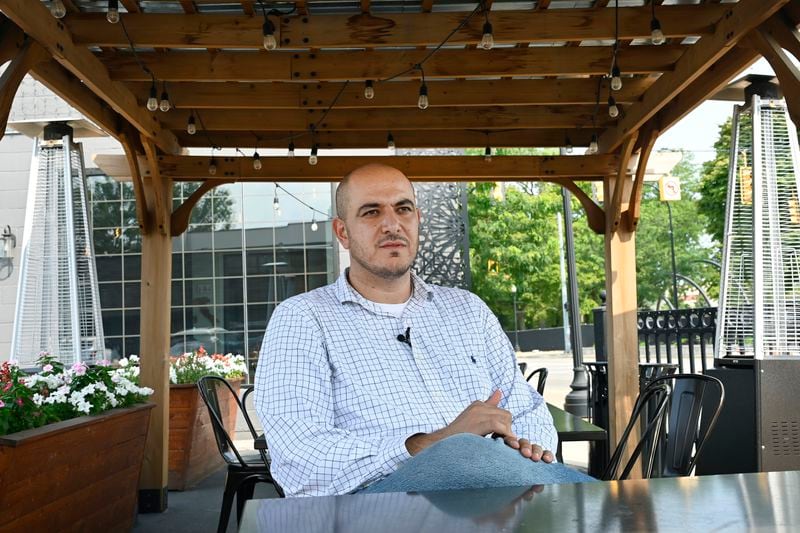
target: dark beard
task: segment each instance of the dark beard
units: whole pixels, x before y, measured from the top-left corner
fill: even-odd
[[[394,269],[386,268],[378,268],[361,261],[358,257],[352,256],[352,259],[360,265],[364,270],[377,277],[387,280],[395,280],[405,275],[410,269],[413,263],[413,259],[409,264]]]

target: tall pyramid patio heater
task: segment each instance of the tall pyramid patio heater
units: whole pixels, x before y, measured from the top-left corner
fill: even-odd
[[[718,369],[709,373],[721,378],[726,385],[726,422],[720,425],[721,432],[713,440],[732,454],[728,460],[741,467],[749,456],[751,464],[742,470],[774,471],[800,469],[800,395],[796,389],[800,378],[800,154],[796,127],[790,119],[777,86],[764,77],[752,77],[745,93],[745,106],[736,106],[733,117],[720,298],[715,349],[715,365]],[[712,473],[699,466],[698,473]],[[713,447],[703,452],[713,456]],[[746,449],[736,450],[744,441]]]
[[[104,353],[104,340],[96,270],[81,145],[73,142],[73,129],[64,122],[47,124],[41,138],[36,137],[29,186],[15,317],[12,341],[11,358],[23,366],[33,365],[41,352],[48,352],[66,364],[82,361],[90,363]]]

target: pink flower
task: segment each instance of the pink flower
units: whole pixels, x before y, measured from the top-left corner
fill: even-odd
[[[7,392],[12,387],[12,383],[10,382],[8,382],[3,388],[3,392]]]
[[[53,370],[53,366],[51,364],[47,364],[42,367],[43,372],[50,372]]]
[[[77,362],[73,364],[71,368],[77,376],[81,376],[85,374],[87,369],[87,367],[81,362]]]
[[[23,406],[23,399],[21,398],[17,398],[16,401],[17,405],[19,406]]]
[[[111,361],[106,359],[103,359],[98,362],[99,367],[100,366],[105,367],[111,366]]]
[[[0,408],[6,407],[5,406],[5,402],[1,400],[0,401]]]

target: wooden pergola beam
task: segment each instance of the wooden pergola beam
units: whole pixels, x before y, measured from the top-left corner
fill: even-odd
[[[390,165],[400,169],[413,180],[426,181],[493,181],[550,180],[561,178],[590,181],[596,181],[617,172],[618,157],[614,155],[572,156],[499,156],[486,163],[481,156],[449,156],[391,157],[369,156],[361,157],[345,156],[321,156],[317,165],[309,165],[306,158],[262,157],[262,170],[253,170],[251,157],[215,156],[217,171],[213,177],[208,174],[210,156],[161,156],[157,157],[159,173],[163,178],[178,181],[290,181],[304,182],[337,181],[354,167],[374,162]],[[128,178],[130,174],[128,163],[124,156],[110,155],[99,155],[93,160],[107,175],[118,178]],[[140,168],[146,168],[146,159],[140,158]],[[151,174],[145,171],[144,178]]]
[[[688,49],[677,62],[671,72],[664,73],[643,96],[641,103],[637,105],[614,126],[603,133],[599,140],[599,147],[601,152],[615,151],[632,132],[636,131],[723,56],[745,36],[779,10],[789,0],[776,0],[768,2],[761,0],[742,0],[735,4],[725,4],[726,9],[713,34],[703,38]],[[620,58],[620,68],[627,70],[626,63]],[[641,47],[630,47],[626,50]]]
[[[485,130],[504,129],[567,129],[579,126],[590,128],[592,124],[594,106],[520,106],[506,108],[499,106],[477,108],[457,107],[404,110],[391,108],[375,110],[363,109],[342,111],[335,109],[326,114],[323,110],[294,111],[290,110],[205,110],[196,113],[207,131],[223,130],[230,131],[290,131],[301,132],[312,127],[327,130],[396,131],[434,129],[481,129]],[[191,111],[177,110],[164,115],[163,122],[166,127],[176,130],[185,129]],[[611,122],[609,118],[603,117],[596,122],[601,127]]]
[[[281,45],[291,49],[332,48],[372,48],[400,46],[432,46],[437,44],[467,16],[469,12],[458,12],[369,14],[369,1],[364,0],[361,15],[317,15],[313,17],[287,16],[276,20],[276,37]],[[230,14],[203,14],[189,15],[152,13],[126,15],[125,24],[133,42],[142,47],[183,48],[241,48],[260,49],[262,41],[262,18]],[[612,10],[597,10],[589,8],[539,11],[496,11],[491,15],[495,43],[513,44],[517,42],[553,42],[614,39],[614,14]],[[663,6],[657,13],[667,36],[678,38],[710,34],[725,10],[724,6],[716,5],[692,6]],[[78,45],[109,47],[127,47],[128,42],[120,25],[98,24],[104,13],[86,13],[72,16],[66,21]],[[620,39],[649,38],[650,7],[620,7]],[[447,42],[454,45],[477,45],[482,37],[483,16],[477,15]]]
[[[190,51],[171,51],[163,53],[139,53],[139,57],[159,80],[171,82],[188,81],[223,81],[236,80],[242,82],[275,81],[360,81],[384,79],[410,69],[402,79],[420,79],[420,73],[412,68],[428,54],[427,50],[376,50],[372,51],[273,52],[267,53],[222,51],[214,54]],[[471,77],[605,75],[609,67],[610,48],[602,46],[580,47],[497,48],[491,51],[442,49],[424,64],[426,79]],[[618,57],[627,74],[659,73],[672,70],[675,62],[692,47],[681,45],[664,45],[659,47],[637,46],[620,50]],[[142,69],[133,54],[117,54],[111,57],[98,56],[116,81],[149,81],[150,77]]]
[[[402,81],[375,85],[375,98],[367,101],[363,96],[363,84],[352,83],[342,91],[342,82],[308,83],[225,83],[177,82],[169,84],[169,94],[176,108],[192,109],[325,109],[341,91],[335,109],[380,108],[417,108],[418,81]],[[431,108],[444,106],[537,105],[595,104],[596,80],[589,78],[580,79],[532,80],[513,79],[495,80],[433,81],[427,83]],[[628,104],[637,101],[648,87],[656,80],[652,76],[627,79],[622,89],[614,94],[618,104]],[[140,105],[144,106],[149,95],[150,82],[130,82],[126,85],[138,98]]]
[[[768,62],[777,75],[781,89],[784,95],[789,115],[796,126],[800,124],[800,71],[790,58],[781,45],[771,33],[761,30],[756,30],[751,36],[752,43],[755,47]]]
[[[93,92],[103,100],[141,133],[152,139],[159,148],[167,153],[180,153],[180,148],[174,135],[161,127],[158,117],[139,106],[134,95],[122,85],[112,81],[107,70],[94,54],[84,47],[73,44],[70,34],[63,22],[54,18],[43,3],[26,0],[0,0],[0,10],[22,30],[45,48],[54,59],[79,79]]]
[[[627,210],[623,213],[627,229],[633,233],[636,229],[640,218],[641,202],[645,174],[650,155],[660,132],[655,129],[651,129],[642,136],[643,142],[638,161],[635,175]]]
[[[24,78],[33,67],[49,59],[49,54],[37,43],[28,39],[22,42],[15,55],[0,76],[0,140],[4,137],[5,132],[13,101],[20,84]]]
[[[493,147],[564,147],[567,135],[575,147],[590,145],[591,132],[587,130],[570,129],[564,131],[555,129],[539,130],[514,130],[496,130],[487,135],[487,131],[475,130],[450,130],[392,131],[397,148],[464,148],[485,147],[488,143]],[[190,136],[185,130],[175,131],[182,146],[189,147],[206,147],[213,146],[233,148],[238,147],[249,147],[286,149],[291,138],[297,148],[311,148],[312,138],[310,133],[299,135],[297,131],[286,131],[268,132],[256,130],[252,132],[232,131],[213,131],[206,135],[201,132]],[[374,131],[351,130],[346,132],[317,131],[313,139],[322,148],[386,148],[387,140],[385,135],[378,134]]]

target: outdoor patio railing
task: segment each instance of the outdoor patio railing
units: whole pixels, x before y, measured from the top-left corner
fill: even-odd
[[[689,373],[706,372],[709,359],[713,357],[714,339],[716,328],[717,308],[695,308],[689,309],[651,311],[639,311],[638,316],[638,324],[640,348],[640,358],[641,362],[676,364],[680,373]]]

